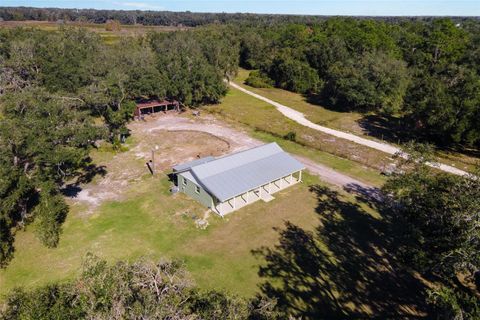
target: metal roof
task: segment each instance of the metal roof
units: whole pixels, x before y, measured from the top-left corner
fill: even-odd
[[[305,168],[302,164],[280,148],[276,143],[270,143],[265,145],[230,155],[197,165],[191,167],[189,171],[202,186],[219,200],[224,201],[261,186],[270,182]]]
[[[187,170],[194,166],[195,166],[209,162],[215,160],[215,158],[211,156],[207,156],[207,157],[196,159],[192,161],[177,165],[173,167],[173,171],[178,172]]]
[[[201,185],[200,181],[199,181],[192,175],[190,171],[185,171],[178,174],[189,180],[193,182],[198,185]]]
[[[161,100],[163,101],[157,100],[151,100],[144,102],[140,102],[136,103],[136,107],[139,108],[149,108],[157,106],[166,106],[175,104],[179,103],[177,101]]]

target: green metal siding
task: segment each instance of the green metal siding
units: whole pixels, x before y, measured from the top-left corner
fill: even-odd
[[[178,178],[178,186],[180,190],[181,191],[186,194],[190,197],[196,200],[206,207],[212,207],[213,199],[211,195],[207,192],[200,186],[197,186],[194,182],[187,179],[179,173]],[[199,189],[199,193],[196,192],[196,187],[200,188]],[[186,181],[186,185],[185,186],[184,181]]]

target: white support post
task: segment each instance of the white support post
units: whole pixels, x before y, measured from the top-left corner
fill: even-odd
[[[278,188],[280,188],[276,183],[276,181],[273,181],[273,185]]]
[[[236,207],[236,197],[234,197],[233,200],[233,208],[235,211]]]
[[[293,180],[293,174],[290,174],[289,184],[292,184]]]
[[[303,181],[302,180],[302,172],[300,169],[299,174],[299,182]]]

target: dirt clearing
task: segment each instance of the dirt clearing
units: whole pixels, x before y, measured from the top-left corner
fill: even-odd
[[[90,213],[104,201],[113,200],[121,200],[131,185],[137,183],[150,174],[146,165],[151,159],[152,150],[155,150],[155,166],[157,171],[167,173],[173,165],[206,156],[219,156],[247,149],[261,145],[262,141],[252,138],[245,132],[231,127],[210,115],[194,118],[173,114],[168,114],[154,117],[150,117],[145,121],[134,122],[129,125],[133,141],[128,151],[113,154],[97,151],[96,164],[104,169],[105,174],[97,177],[90,183],[83,185],[77,186],[77,191],[71,195],[72,202],[87,205],[86,213]],[[306,158],[295,156],[298,160],[302,162],[310,172],[321,177],[324,181],[345,189],[355,186],[365,189],[369,187],[357,180],[314,162]]]
[[[241,140],[237,141],[227,139],[230,133],[234,138],[233,130],[229,129],[218,137],[208,131],[219,134],[221,127],[208,119],[200,119],[192,120],[176,115],[167,115],[162,117],[150,118],[145,122],[134,122],[129,126],[133,140],[128,151],[116,153],[104,152],[94,152],[93,156],[95,163],[102,173],[96,176],[92,182],[76,186],[69,186],[73,191],[68,193],[72,203],[86,205],[85,214],[90,213],[105,201],[122,200],[126,192],[131,186],[150,174],[146,165],[151,158],[152,150],[155,150],[155,165],[158,172],[168,172],[173,165],[209,155],[218,156],[243,148],[248,148],[251,144],[251,138],[245,140],[249,142],[245,145]],[[197,130],[203,127],[203,130]]]

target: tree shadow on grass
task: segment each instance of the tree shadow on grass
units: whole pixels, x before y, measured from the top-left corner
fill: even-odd
[[[471,157],[480,158],[480,150],[474,147],[469,147],[451,143],[448,139],[442,139],[432,136],[429,137],[426,133],[421,130],[415,129],[414,126],[408,124],[407,121],[393,117],[370,114],[368,115],[364,115],[358,122],[359,126],[363,129],[366,134],[372,136],[390,143],[404,144],[410,141],[414,141],[434,144],[439,150],[456,156],[456,153],[461,153]]]
[[[346,103],[340,104],[342,103],[338,103],[336,104],[331,102],[333,101],[326,96],[324,96],[320,94],[304,94],[303,97],[305,102],[318,106],[331,111],[348,113],[349,112],[353,111]]]
[[[74,182],[68,183],[64,185],[61,189],[62,194],[68,197],[75,198],[82,189],[80,184],[85,184],[89,183],[97,176],[104,177],[107,173],[106,166],[102,165],[103,166],[98,166],[94,164],[90,163],[84,169],[76,178]]]
[[[401,119],[392,117],[372,114],[362,116],[358,121],[359,126],[369,135],[391,143],[405,143],[409,141],[423,139],[419,132],[408,126]]]
[[[380,219],[375,218],[363,209],[360,201],[370,201],[363,194],[359,194],[358,204],[346,201],[336,192],[320,186],[312,186],[310,191],[315,193],[318,199],[317,212],[320,216],[321,224],[312,231],[307,231],[288,222],[283,230],[278,230],[280,238],[279,243],[272,248],[260,248],[252,253],[265,259],[265,263],[259,267],[259,275],[264,281],[261,285],[261,292],[268,297],[277,299],[278,308],[286,314],[307,319],[410,318],[422,318],[426,311],[424,292],[424,285],[409,271],[403,268],[398,264],[394,255],[395,249],[395,229],[385,215]],[[365,203],[372,207],[376,207],[377,203]]]

